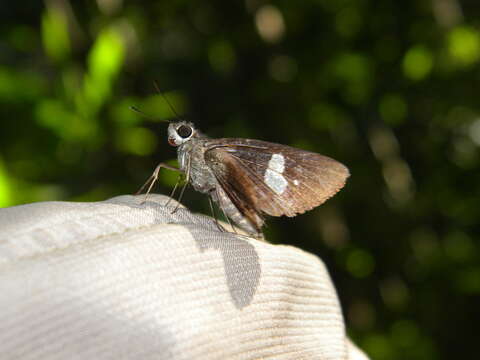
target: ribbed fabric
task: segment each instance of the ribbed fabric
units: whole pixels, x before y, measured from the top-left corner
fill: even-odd
[[[312,359],[366,359],[363,354],[346,340],[342,316],[335,290],[323,263],[316,257],[293,247],[277,246],[233,234],[220,232],[210,218],[193,214],[182,208],[173,214],[164,205],[166,197],[152,195],[146,204],[140,204],[142,197],[123,196],[99,203],[37,203],[0,210],[0,359],[9,359]]]

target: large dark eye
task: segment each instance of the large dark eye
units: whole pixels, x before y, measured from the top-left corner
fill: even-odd
[[[177,129],[177,133],[183,138],[188,138],[192,133],[192,128],[188,126],[182,125]]]

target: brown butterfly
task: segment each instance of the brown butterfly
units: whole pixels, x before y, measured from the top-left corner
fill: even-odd
[[[158,172],[162,167],[183,172],[187,183],[191,184],[195,190],[207,194],[220,208],[226,216],[249,234],[260,237],[265,215],[276,216],[284,215],[292,217],[318,206],[337,193],[344,185],[349,175],[348,169],[340,163],[323,155],[283,145],[258,140],[235,138],[210,139],[198,131],[193,124],[185,121],[179,121],[168,124],[168,143],[177,148],[179,169],[160,163],[140,191],[149,183],[148,194],[158,177]]]

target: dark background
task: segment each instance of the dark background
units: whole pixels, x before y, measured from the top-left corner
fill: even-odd
[[[347,165],[352,174],[344,190],[321,207],[296,218],[270,219],[266,233],[271,242],[292,244],[319,255],[326,263],[338,289],[350,335],[373,359],[433,359],[476,358],[478,337],[474,325],[479,319],[480,272],[478,234],[479,229],[480,97],[480,3],[476,1],[436,0],[384,0],[208,1],[131,1],[113,0],[79,1],[53,0],[49,1],[2,1],[0,7],[0,207],[45,200],[94,201],[137,191],[159,162],[175,159],[175,150],[166,144],[166,125],[158,120],[175,116],[153,86],[155,80],[176,109],[212,137],[249,137],[291,145],[328,155]],[[208,212],[207,197],[189,190],[183,200],[191,209]],[[177,176],[165,170],[155,191],[168,194]],[[149,120],[128,109],[132,104],[152,116]]]

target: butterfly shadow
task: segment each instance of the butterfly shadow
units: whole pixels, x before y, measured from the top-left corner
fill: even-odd
[[[164,223],[182,225],[186,227],[196,242],[198,249],[202,252],[212,249],[220,252],[223,259],[227,286],[233,302],[236,308],[243,309],[251,303],[257,290],[259,284],[261,273],[260,259],[252,241],[257,241],[246,236],[226,231],[221,231],[213,218],[204,215],[191,213],[187,208],[181,207],[177,208],[177,201],[171,201],[168,206],[165,206],[168,197],[155,197],[155,201],[147,201],[141,205],[154,210],[157,218],[156,223]]]

